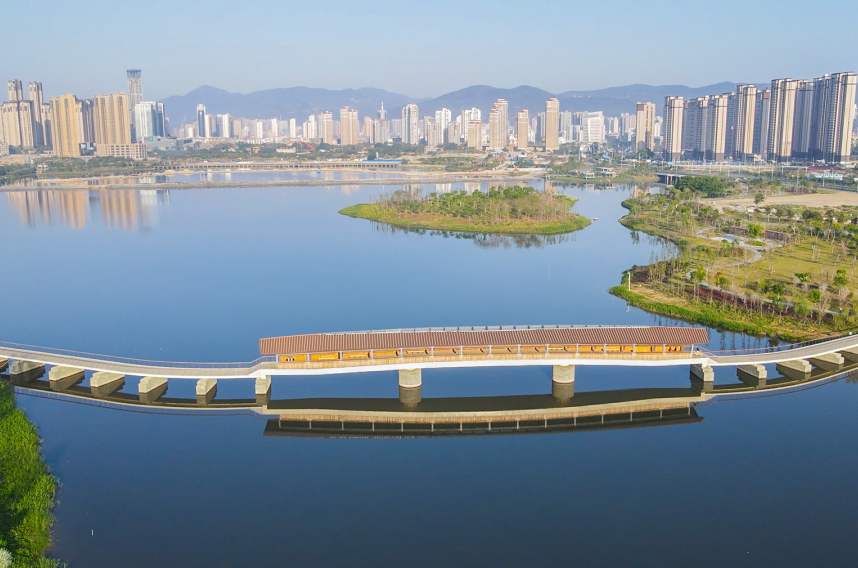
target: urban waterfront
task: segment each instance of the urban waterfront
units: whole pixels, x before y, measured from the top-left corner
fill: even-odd
[[[607,562],[754,566],[845,563],[854,556],[856,441],[856,385],[846,379],[791,394],[709,404],[697,410],[703,421],[652,428],[447,439],[332,439],[265,436],[266,422],[249,415],[192,415],[127,412],[23,395],[18,402],[40,429],[47,462],[61,482],[52,554],[76,566],[392,565],[494,565]],[[525,324],[686,325],[631,308],[606,292],[629,266],[643,263],[662,245],[617,224],[632,188],[564,190],[578,199],[577,212],[599,221],[567,238],[518,246],[513,240],[480,247],[478,241],[448,235],[380,230],[368,222],[337,215],[338,210],[388,190],[379,186],[167,191],[66,192],[62,203],[35,198],[23,210],[11,192],[0,203],[0,238],[15,245],[6,251],[7,276],[0,285],[0,340],[149,359],[184,361],[246,361],[257,357],[259,337],[312,332],[436,326]],[[423,399],[550,393],[550,369],[526,368],[425,370]],[[397,398],[395,372],[275,379],[276,398]],[[591,368],[578,372],[576,392],[652,387],[688,388],[688,368],[643,369]],[[710,350],[765,346],[765,340],[710,330]],[[224,381],[217,396],[253,396],[253,381]],[[171,395],[193,397],[193,382],[171,384]],[[715,381],[736,382],[722,372]]]

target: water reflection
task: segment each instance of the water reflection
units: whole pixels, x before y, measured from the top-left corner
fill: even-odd
[[[169,190],[48,190],[7,192],[6,196],[7,202],[18,214],[21,225],[28,227],[35,227],[37,222],[49,226],[57,224],[74,229],[84,229],[93,214],[99,214],[103,225],[130,231],[150,228],[156,224],[159,208],[169,203]]]
[[[576,232],[554,235],[536,235],[530,234],[510,235],[458,232],[430,229],[425,229],[393,226],[382,222],[370,221],[372,228],[376,231],[393,235],[400,233],[410,233],[440,237],[472,240],[476,246],[487,249],[504,248],[542,248],[546,246],[576,241]]]

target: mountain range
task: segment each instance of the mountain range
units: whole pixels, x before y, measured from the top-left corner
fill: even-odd
[[[398,117],[403,106],[409,102],[418,103],[420,116],[432,114],[442,108],[450,108],[455,116],[461,109],[478,107],[485,118],[496,100],[501,97],[509,101],[510,118],[521,108],[529,108],[531,115],[544,110],[545,101],[554,95],[559,99],[561,111],[602,111],[609,116],[618,116],[622,113],[634,113],[636,101],[654,101],[660,114],[666,96],[672,95],[690,98],[733,91],[737,83],[723,82],[716,84],[695,88],[682,85],[670,85],[654,86],[639,84],[586,91],[569,91],[557,94],[533,87],[527,86],[505,89],[482,85],[472,86],[433,98],[417,99],[400,94],[372,88],[332,90],[318,88],[296,87],[270,89],[244,94],[230,92],[210,86],[202,86],[184,95],[167,97],[161,101],[172,124],[176,126],[183,122],[191,122],[195,119],[197,104],[204,104],[208,113],[215,114],[229,113],[234,117],[295,119],[302,123],[309,114],[329,110],[335,113],[341,107],[348,106],[358,110],[360,116],[374,116],[383,102],[390,118]]]

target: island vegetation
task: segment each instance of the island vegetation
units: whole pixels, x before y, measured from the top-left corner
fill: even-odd
[[[339,211],[344,215],[371,220],[397,227],[473,233],[552,235],[566,233],[583,228],[589,224],[590,220],[571,211],[576,199],[563,194],[536,191],[533,187],[493,187],[486,192],[478,191],[456,191],[444,193],[400,190],[393,193],[384,195],[370,203],[352,206]]]
[[[847,332],[858,327],[858,293],[854,280],[858,246],[858,207],[848,206],[813,208],[800,204],[799,195],[794,205],[765,206],[764,184],[752,183],[741,189],[716,178],[687,176],[661,194],[642,193],[623,203],[630,212],[622,221],[625,227],[670,241],[647,266],[633,267],[623,275],[623,283],[610,291],[645,309],[723,329],[793,340],[802,340]],[[757,196],[753,207],[718,207],[718,202],[707,198],[743,191]]]
[[[7,383],[0,381],[0,568],[43,568],[56,567],[60,564],[44,555],[51,545],[52,510],[56,489],[56,480],[50,473],[40,454],[39,437],[35,428],[20,409],[16,408],[13,391]]]

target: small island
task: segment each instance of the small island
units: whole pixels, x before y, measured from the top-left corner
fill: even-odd
[[[422,229],[469,233],[553,235],[571,232],[585,227],[590,224],[590,220],[571,211],[577,200],[566,195],[535,190],[531,187],[492,187],[488,192],[474,191],[470,193],[463,191],[425,193],[402,190],[386,195],[371,203],[355,205],[341,210],[341,214],[408,229]]]

